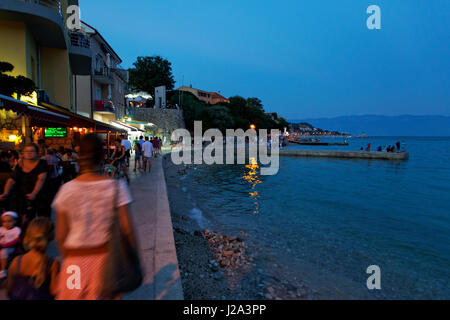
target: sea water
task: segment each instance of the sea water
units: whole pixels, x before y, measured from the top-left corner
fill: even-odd
[[[346,139],[350,146],[290,146],[286,148],[322,150],[358,150],[370,143],[373,151],[379,146],[393,145],[399,140],[410,154],[409,161],[360,160],[292,157],[281,157],[279,174],[272,176],[261,176],[259,165],[202,165],[191,171],[188,191],[210,225],[218,230],[231,234],[243,230],[248,236],[249,248],[258,252],[258,259],[271,273],[280,273],[284,278],[300,279],[315,290],[317,298],[370,299],[450,299],[450,138],[408,137],[371,137]],[[366,285],[369,275],[365,272],[370,265],[379,265],[381,272],[381,290],[369,290]],[[322,139],[326,141],[342,142],[344,138]]]

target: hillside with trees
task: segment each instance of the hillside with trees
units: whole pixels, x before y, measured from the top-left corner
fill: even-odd
[[[287,121],[283,118],[278,116],[276,113],[266,114],[261,100],[257,98],[246,98],[239,96],[229,97],[230,103],[219,103],[212,105],[203,102],[198,99],[192,94],[188,92],[180,92],[176,90],[168,93],[168,103],[173,105],[178,104],[182,101],[182,107],[184,111],[185,125],[188,130],[193,131],[194,127],[194,121],[203,121],[203,131],[212,128],[217,128],[225,133],[225,129],[236,129],[241,128],[245,130],[249,129],[252,124],[258,129],[277,129],[284,130],[288,125]]]

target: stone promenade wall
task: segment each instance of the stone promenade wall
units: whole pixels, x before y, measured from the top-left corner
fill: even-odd
[[[132,108],[132,116],[133,120],[147,122],[155,124],[159,128],[164,129],[170,131],[180,128],[185,128],[184,118],[182,110],[174,109],[164,109],[142,108]]]

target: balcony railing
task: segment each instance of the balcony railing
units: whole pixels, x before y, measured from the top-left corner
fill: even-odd
[[[96,100],[94,101],[95,111],[98,112],[104,112],[115,113],[115,108],[114,104],[110,101],[100,100]]]
[[[101,68],[96,68],[94,71],[94,80],[101,84],[106,85],[114,84],[114,79],[112,75],[111,69],[106,67],[99,67]]]
[[[96,69],[95,68],[94,73],[97,77],[98,76],[110,77],[111,76],[110,69],[106,67],[101,67]]]
[[[90,40],[87,36],[80,32],[70,32],[70,37],[72,46],[75,46],[90,49]]]
[[[31,3],[38,4],[44,7],[48,8],[57,12],[62,16],[62,8],[61,1],[59,0],[17,0],[19,1],[27,3]]]

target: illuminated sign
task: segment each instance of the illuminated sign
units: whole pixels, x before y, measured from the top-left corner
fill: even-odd
[[[67,137],[67,128],[46,128],[45,131],[45,137]]]

